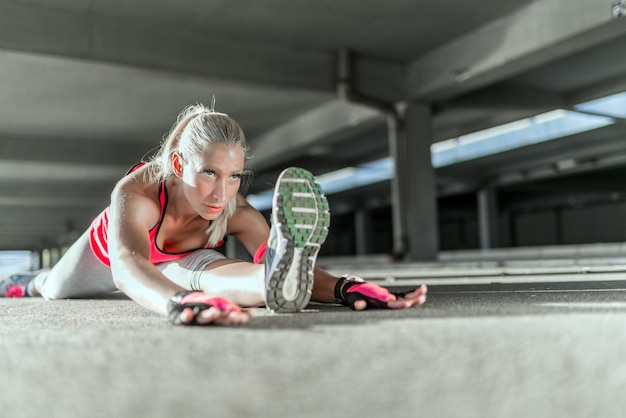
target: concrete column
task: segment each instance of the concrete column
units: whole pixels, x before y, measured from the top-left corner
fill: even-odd
[[[394,219],[394,255],[404,254],[405,261],[436,260],[439,248],[435,176],[431,160],[430,147],[432,140],[432,126],[430,106],[420,103],[410,103],[404,111],[404,117],[399,117],[395,124],[395,133],[390,131],[390,151],[395,163],[395,174],[392,180],[392,215]]]
[[[30,269],[33,270],[37,270],[42,268],[42,254],[40,250],[35,250],[31,252],[31,258]]]
[[[355,211],[354,218],[354,222],[356,255],[364,255],[370,253],[371,245],[371,230],[372,226],[370,209],[364,208],[360,208]]]
[[[484,187],[477,192],[478,222],[480,249],[486,249],[499,247],[498,213],[497,192],[494,187]]]
[[[225,247],[225,256],[228,258],[232,258],[234,259],[238,258],[237,244],[237,240],[233,237],[231,236],[226,240]]]
[[[407,242],[405,230],[406,226],[406,221],[403,211],[404,199],[400,191],[400,178],[399,173],[402,172],[405,163],[398,157],[401,153],[399,149],[404,141],[399,139],[404,136],[404,114],[393,117],[387,116],[388,130],[389,152],[394,162],[394,175],[391,180],[390,189],[392,228],[392,254],[394,258],[400,259],[404,257],[406,252]]]
[[[60,248],[54,247],[50,249],[50,266],[53,267],[59,261],[61,254]]]

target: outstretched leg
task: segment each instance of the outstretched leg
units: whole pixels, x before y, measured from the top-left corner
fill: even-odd
[[[99,261],[92,252],[89,245],[88,232],[85,232],[68,250],[53,268],[40,271],[14,275],[0,282],[0,296],[12,297],[35,296],[42,296],[47,299],[84,298],[91,297],[112,292],[116,290],[110,269]]]
[[[265,255],[265,301],[268,309],[278,312],[297,312],[305,308],[311,297],[313,285],[313,271],[318,253],[327,236],[330,222],[330,216],[328,203],[320,187],[311,173],[301,168],[289,167],[281,173],[275,186],[272,209],[270,234]]]
[[[225,298],[242,307],[255,307],[264,305],[264,273],[263,266],[238,260],[224,258],[221,254],[214,250],[204,249],[195,252],[177,261],[162,263],[157,266],[171,281],[188,290],[200,290],[210,295]]]
[[[87,231],[80,236],[51,270],[43,272],[36,277],[30,287],[33,291],[32,296],[42,296],[46,299],[87,298],[113,292],[117,290],[113,280],[111,270],[96,258],[89,245],[89,232]]]

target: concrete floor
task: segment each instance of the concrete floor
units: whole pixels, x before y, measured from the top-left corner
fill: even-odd
[[[263,311],[247,325],[236,327],[176,327],[119,294],[102,299],[46,302],[41,299],[0,299],[0,351],[3,360],[0,375],[0,417],[86,418],[91,417],[418,417],[623,417],[626,401],[626,281],[613,280],[588,282],[520,283],[461,285],[431,285],[427,305],[410,311],[375,311],[356,313],[340,306],[310,305],[307,311],[291,315],[272,315]]]

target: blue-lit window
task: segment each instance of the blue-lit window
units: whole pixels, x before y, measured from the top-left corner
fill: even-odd
[[[7,277],[15,273],[30,271],[38,266],[34,265],[35,261],[33,252],[27,251],[0,251],[0,277]]]
[[[626,118],[626,92],[621,93],[605,97],[577,105],[576,110],[621,118]]]
[[[626,119],[626,92],[576,105],[574,111],[558,109],[529,118],[505,124],[435,143],[431,147],[431,157],[433,166],[437,168],[491,155],[542,142],[553,140],[607,126],[615,123],[614,117]],[[318,181],[327,195],[382,181],[392,179],[394,170],[392,158],[388,157],[358,166],[341,169],[318,177]],[[262,211],[271,207],[272,190],[247,197],[250,203],[258,209]]]
[[[506,151],[541,142],[552,140],[606,126],[614,123],[613,118],[597,115],[593,115],[558,109],[537,116],[469,134],[461,136],[457,138],[436,143],[431,146],[432,163],[434,167],[441,167]]]

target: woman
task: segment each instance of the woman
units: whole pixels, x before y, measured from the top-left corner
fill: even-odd
[[[53,268],[18,286],[6,285],[8,296],[42,296],[47,299],[90,297],[119,289],[142,306],[168,316],[174,324],[236,324],[248,321],[254,311],[241,308],[265,305],[275,312],[296,312],[304,308],[310,299],[319,302],[340,303],[360,311],[368,307],[408,308],[425,303],[426,286],[401,295],[358,279],[338,278],[314,266],[318,251],[328,232],[329,216],[327,201],[311,174],[304,169],[290,168],[282,172],[276,183],[270,230],[263,216],[239,194],[248,149],[242,129],[228,115],[197,105],[183,111],[156,155],[149,162],[138,165],[116,185],[111,197],[111,205],[96,218],[89,229],[73,244]],[[226,258],[214,249],[220,245],[226,235],[234,236],[254,257],[254,263]]]

